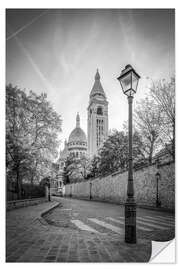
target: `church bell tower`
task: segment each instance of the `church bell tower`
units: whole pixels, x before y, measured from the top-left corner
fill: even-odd
[[[88,111],[88,121],[87,125],[88,129],[88,153],[90,158],[97,154],[98,150],[102,145],[105,140],[107,139],[108,135],[108,102],[104,91],[100,81],[100,75],[98,69],[97,70],[95,77],[95,81],[92,89],[90,93]]]

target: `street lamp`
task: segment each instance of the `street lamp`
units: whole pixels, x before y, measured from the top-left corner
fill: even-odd
[[[92,198],[92,182],[90,182],[90,201]]]
[[[125,242],[130,243],[136,243],[136,205],[134,197],[133,176],[133,171],[132,150],[132,109],[133,97],[137,90],[138,82],[140,77],[132,67],[131,65],[126,65],[125,69],[123,70],[118,78],[118,79],[120,83],[124,94],[127,95],[128,99],[129,109],[129,118],[128,122],[129,130],[129,158],[128,177],[127,194],[127,198],[125,204]]]
[[[160,207],[161,205],[161,203],[159,199],[159,181],[161,176],[159,172],[159,170],[156,174],[156,207]]]
[[[47,182],[48,188],[48,201],[51,201],[50,190],[50,177],[48,177],[48,184]]]

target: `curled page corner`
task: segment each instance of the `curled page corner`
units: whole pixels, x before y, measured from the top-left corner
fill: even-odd
[[[152,241],[152,252],[151,257],[149,262],[152,263],[175,263],[175,239],[168,241],[164,242],[154,241]]]

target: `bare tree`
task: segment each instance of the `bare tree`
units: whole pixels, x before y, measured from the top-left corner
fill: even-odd
[[[160,144],[160,136],[162,124],[162,115],[161,111],[154,101],[154,100],[151,99],[147,97],[139,102],[134,114],[135,126],[142,138],[143,142],[143,147],[145,154],[148,157],[150,165],[152,162],[152,158],[157,149],[159,148]]]
[[[163,80],[156,82],[152,82],[150,89],[150,93],[153,99],[156,103],[160,111],[161,111],[162,117],[161,122],[162,120],[161,138],[163,143],[168,146],[169,142],[170,143],[172,147],[167,147],[168,152],[169,151],[173,158],[174,161],[175,159],[175,77],[172,77],[170,82]]]

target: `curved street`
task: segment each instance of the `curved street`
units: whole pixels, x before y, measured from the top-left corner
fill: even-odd
[[[158,241],[167,241],[174,238],[174,215],[170,213],[137,208],[137,244],[128,244],[124,243],[124,206],[102,202],[89,201],[66,198],[61,198],[53,197],[53,202],[49,202],[38,205],[14,210],[7,212],[7,247],[6,258],[7,262],[15,261],[20,262],[115,262],[144,262],[149,261],[151,254],[151,240]],[[59,206],[41,216],[50,206],[57,205],[58,201]]]

